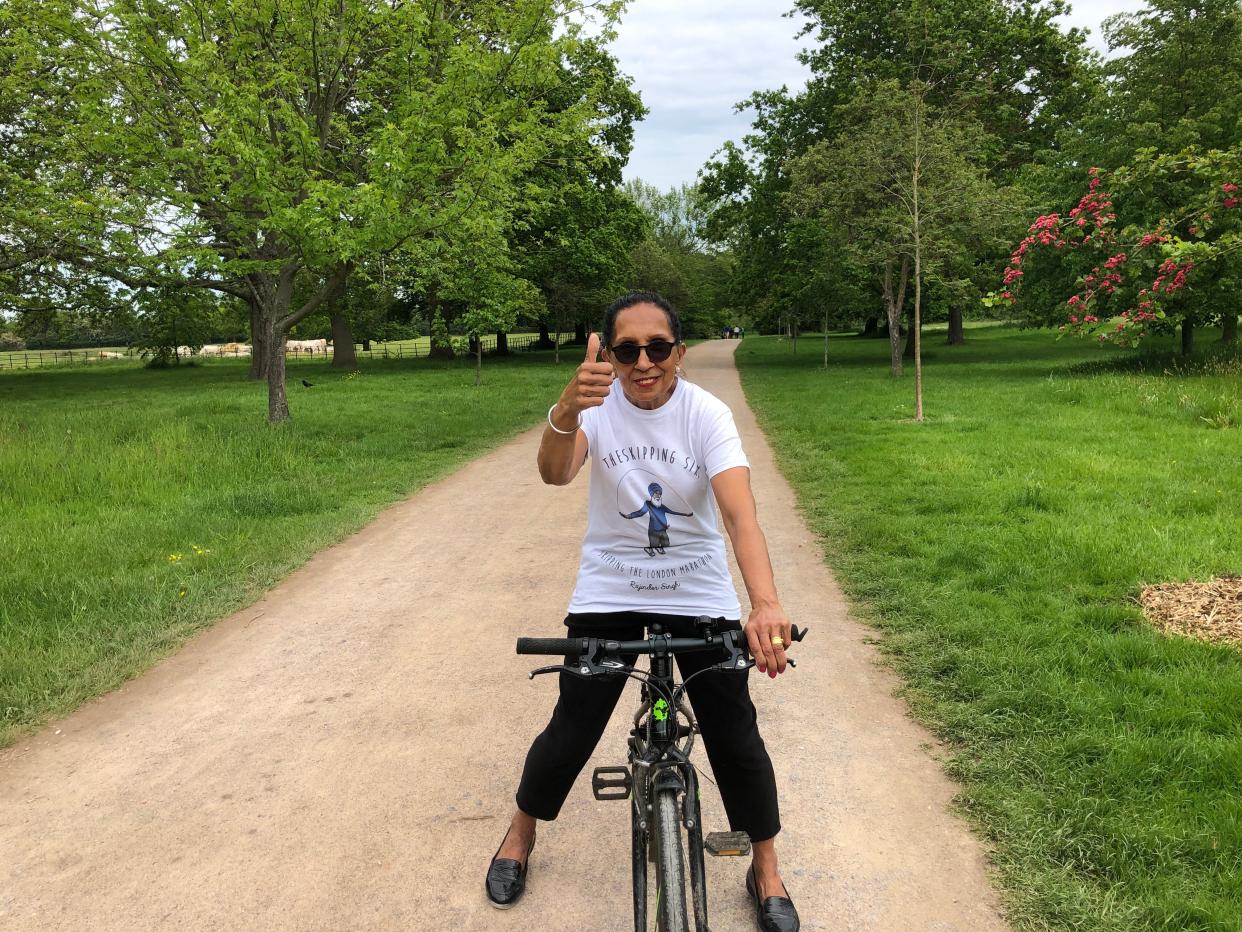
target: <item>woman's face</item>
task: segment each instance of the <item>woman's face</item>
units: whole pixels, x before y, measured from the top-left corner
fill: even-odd
[[[633,364],[624,364],[616,359],[613,349],[626,343],[644,346],[654,341],[674,342],[674,337],[666,315],[659,306],[649,303],[640,303],[620,311],[614,321],[613,333],[608,355],[627,399],[637,407],[651,409],[659,407],[672,396],[677,376],[677,368],[685,353],[685,345],[675,345],[671,354],[662,362],[653,362],[644,349]]]

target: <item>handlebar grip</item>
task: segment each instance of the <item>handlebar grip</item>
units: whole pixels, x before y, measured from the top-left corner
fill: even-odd
[[[584,648],[585,638],[539,638],[521,637],[517,640],[516,653],[520,655],[580,655]]]

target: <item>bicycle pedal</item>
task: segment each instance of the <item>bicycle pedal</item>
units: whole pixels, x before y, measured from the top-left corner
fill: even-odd
[[[709,832],[704,839],[704,847],[711,854],[715,856],[744,856],[749,854],[751,850],[751,841],[748,834],[743,831],[732,831],[728,832]]]
[[[629,798],[632,788],[632,776],[628,768],[622,767],[596,767],[592,775],[592,789],[594,797],[598,800],[623,800]]]

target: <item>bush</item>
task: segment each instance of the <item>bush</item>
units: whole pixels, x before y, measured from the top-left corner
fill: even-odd
[[[26,349],[26,343],[21,337],[12,331],[8,330],[0,330],[0,351],[18,351]]]

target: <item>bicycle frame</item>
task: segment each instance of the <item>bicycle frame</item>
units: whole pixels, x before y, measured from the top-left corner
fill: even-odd
[[[686,831],[691,891],[696,929],[705,932],[708,928],[706,887],[698,778],[689,756],[693,746],[696,723],[692,712],[682,697],[676,707],[657,714],[657,702],[666,701],[660,694],[678,696],[673,676],[673,658],[670,652],[652,653],[648,681],[642,685],[641,699],[629,740],[628,764],[632,775],[631,824],[634,927],[637,932],[645,932],[647,917],[647,867],[652,825],[651,804],[657,789],[672,788],[681,800],[681,823]],[[661,625],[651,626],[652,637],[662,634]],[[685,717],[688,727],[683,732],[678,715]],[[687,739],[684,747],[678,744],[682,737]]]
[[[536,668],[529,676],[557,672],[582,677],[619,674],[642,682],[641,700],[628,741],[627,768],[597,768],[595,792],[598,799],[630,799],[634,922],[636,932],[645,932],[647,913],[647,866],[658,821],[655,811],[670,790],[677,805],[677,820],[686,834],[693,913],[697,932],[707,932],[707,901],[698,776],[690,757],[698,725],[684,693],[690,679],[713,671],[726,672],[746,670],[754,665],[741,630],[719,628],[720,619],[698,617],[699,637],[670,637],[660,622],[650,623],[648,639],[627,641],[590,637],[562,638],[518,638],[517,653],[564,656],[563,664]],[[681,685],[674,681],[673,654],[696,651],[717,651],[723,659],[692,674]],[[622,657],[645,654],[651,657],[649,671],[638,671]],[[807,631],[791,626],[791,641],[800,641]],[[604,779],[618,772],[626,776],[622,781]]]

